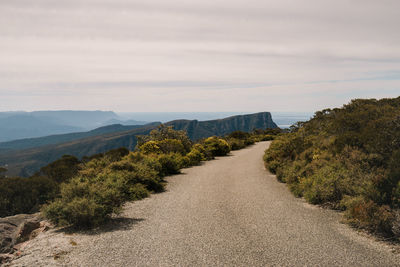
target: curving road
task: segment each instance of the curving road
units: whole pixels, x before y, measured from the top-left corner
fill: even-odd
[[[78,242],[78,247],[70,252],[58,263],[68,265],[93,266],[395,266],[400,264],[398,255],[390,252],[390,248],[356,232],[339,222],[341,214],[306,204],[303,200],[294,198],[284,184],[277,182],[276,178],[265,170],[262,160],[263,153],[270,143],[263,142],[246,149],[233,152],[231,156],[219,158],[204,165],[183,170],[183,174],[170,177],[167,192],[128,205],[124,214],[132,223],[126,226],[92,235],[81,234],[73,236]]]

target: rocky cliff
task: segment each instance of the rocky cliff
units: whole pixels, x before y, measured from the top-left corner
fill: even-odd
[[[234,116],[223,119],[206,121],[188,120],[178,120],[167,123],[166,125],[172,126],[178,130],[185,130],[190,138],[194,140],[215,135],[220,136],[225,135],[238,130],[246,132],[250,132],[255,129],[277,128],[277,125],[273,121],[270,112],[262,112],[260,113],[245,115]]]

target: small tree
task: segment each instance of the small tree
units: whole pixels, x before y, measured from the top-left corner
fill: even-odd
[[[44,176],[48,177],[54,181],[58,183],[66,182],[68,180],[77,174],[79,170],[79,164],[81,163],[76,157],[69,155],[65,155],[60,159],[55,161],[46,166],[41,168],[39,172],[35,175],[40,176]]]
[[[187,135],[185,131],[179,130],[175,130],[170,126],[166,126],[162,124],[156,129],[151,131],[149,135],[143,136],[137,136],[137,147],[141,146],[147,142],[152,141],[161,141],[169,139],[175,139],[181,141],[186,153],[190,151],[192,146],[192,142]]]

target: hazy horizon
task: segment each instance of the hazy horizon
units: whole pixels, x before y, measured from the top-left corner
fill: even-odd
[[[311,117],[315,112],[284,111],[261,111],[257,112],[235,111],[217,112],[206,111],[176,112],[120,112],[109,110],[42,110],[26,111],[20,110],[18,111],[0,111],[0,113],[14,113],[18,114],[41,112],[112,112],[116,114],[120,119],[129,120],[134,120],[151,122],[156,121],[167,122],[173,120],[179,119],[202,120],[210,120],[226,118],[226,117],[240,115],[245,115],[262,112],[270,112],[273,118],[276,117],[281,119],[301,117],[302,118]]]
[[[164,123],[176,120],[188,120],[209,121],[221,119],[239,115],[248,115],[252,112],[122,112],[104,111],[62,110],[66,113],[57,114],[57,111],[38,111],[25,113],[25,111],[13,112],[8,113],[0,112],[0,120],[3,119],[3,123],[6,128],[4,129],[14,128],[29,127],[23,130],[24,134],[19,133],[20,137],[6,135],[2,140],[0,137],[0,142],[16,139],[22,139],[30,136],[26,132],[30,128],[27,124],[26,119],[32,118],[33,128],[36,128],[34,123],[51,123],[45,127],[43,124],[41,128],[54,127],[50,131],[42,133],[35,133],[32,137],[46,136],[46,135],[76,132],[89,131],[97,128],[114,124],[131,125],[139,125],[154,122],[159,122]],[[309,119],[313,116],[314,112],[270,112],[273,120],[280,128],[287,128],[299,121],[305,121]],[[91,114],[85,112],[103,112],[105,113]],[[83,112],[75,116],[73,112]],[[106,113],[113,112],[109,114]]]

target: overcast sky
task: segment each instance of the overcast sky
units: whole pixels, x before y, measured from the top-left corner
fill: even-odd
[[[0,0],[0,110],[93,109],[121,111],[310,111],[339,106],[354,98],[372,98],[400,96],[400,0],[394,0],[209,0],[194,1],[169,0]]]

